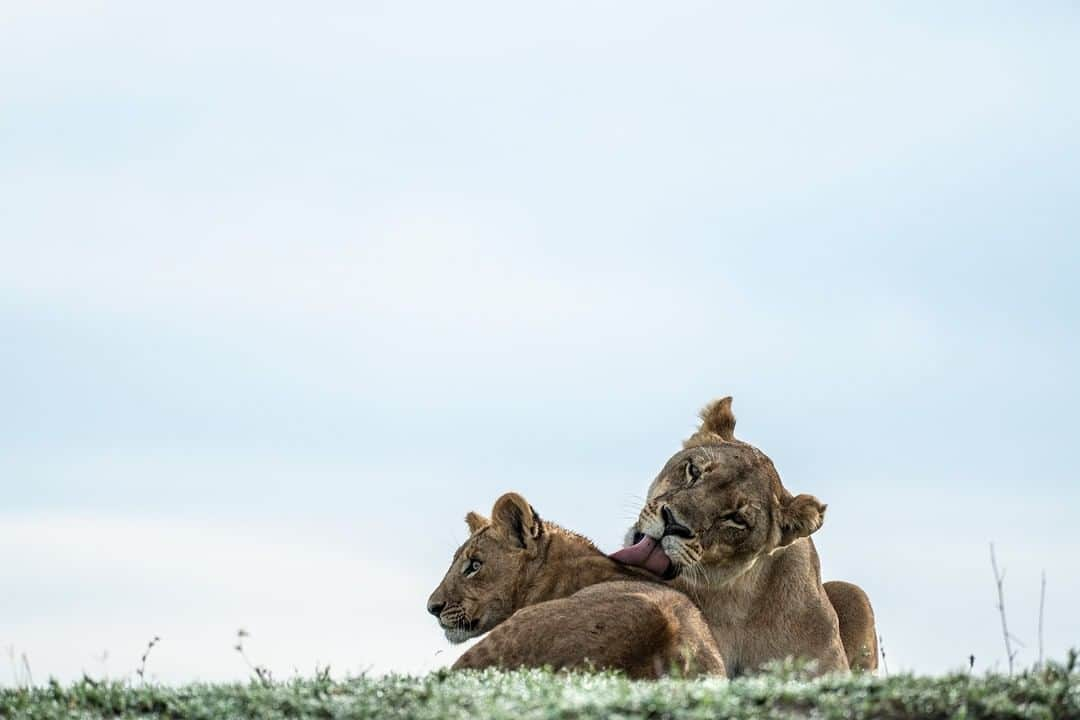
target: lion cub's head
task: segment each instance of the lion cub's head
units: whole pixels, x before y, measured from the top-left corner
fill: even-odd
[[[719,585],[738,576],[751,567],[757,559],[816,531],[822,524],[826,506],[810,495],[792,496],[783,486],[771,461],[759,450],[734,438],[735,421],[730,396],[708,405],[701,413],[702,422],[697,432],[684,443],[684,448],[669,459],[649,488],[647,501],[627,536],[627,546],[612,556],[619,561],[649,569],[670,579],[678,575],[688,584]]]
[[[538,550],[545,528],[537,513],[521,495],[507,492],[496,501],[489,520],[472,511],[465,518],[472,535],[455,553],[449,569],[441,583],[428,600],[427,609],[439,622],[449,640],[458,643],[486,632],[505,620],[516,610],[528,577],[528,569],[540,560]]]

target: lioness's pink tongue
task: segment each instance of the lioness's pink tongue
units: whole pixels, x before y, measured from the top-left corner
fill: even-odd
[[[663,576],[670,566],[671,561],[655,539],[645,535],[639,542],[629,547],[621,549],[610,555],[611,558],[624,564],[641,567],[659,576]]]

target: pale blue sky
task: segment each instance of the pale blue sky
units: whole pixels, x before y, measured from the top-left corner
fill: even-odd
[[[862,582],[875,603],[891,666],[933,672],[960,666],[972,652],[983,669],[1002,661],[986,543],[997,541],[1022,662],[1033,660],[1040,570],[1048,572],[1047,652],[1080,644],[1080,620],[1067,615],[1080,591],[1075,538],[1080,277],[1080,94],[1080,12],[1068,3],[753,4],[681,3],[192,3],[168,7],[116,2],[5,3],[0,10],[0,456],[0,563],[5,569],[0,646],[27,652],[38,676],[131,672],[148,637],[163,636],[149,669],[163,680],[236,678],[246,671],[230,648],[236,627],[251,630],[251,653],[281,674],[330,661],[338,670],[427,670],[454,658],[423,606],[465,530],[460,517],[514,488],[546,515],[614,549],[654,473],[692,429],[696,410],[710,398],[733,393],[740,434],[770,454],[791,490],[818,494],[831,508],[818,540],[825,576]]]

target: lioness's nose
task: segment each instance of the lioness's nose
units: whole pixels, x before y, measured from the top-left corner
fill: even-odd
[[[693,537],[693,532],[687,527],[676,521],[674,514],[667,505],[661,506],[661,515],[664,522],[664,536],[671,535],[687,538]]]
[[[442,601],[433,599],[428,601],[427,608],[428,612],[437,618],[438,618],[445,607],[446,603]]]

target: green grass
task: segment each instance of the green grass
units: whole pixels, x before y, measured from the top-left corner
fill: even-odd
[[[171,718],[503,718],[510,719],[603,718],[975,718],[1080,718],[1080,676],[1074,655],[1066,665],[1053,664],[1038,672],[1027,672],[1014,677],[957,675],[933,678],[902,675],[885,678],[841,677],[805,680],[791,666],[777,668],[772,674],[727,682],[720,680],[675,680],[636,682],[612,675],[561,675],[538,671],[463,673],[438,672],[422,677],[397,676],[332,680],[327,676],[269,684],[193,685],[178,687],[85,681],[67,687],[54,682],[45,687],[0,691],[0,718],[166,717]]]

